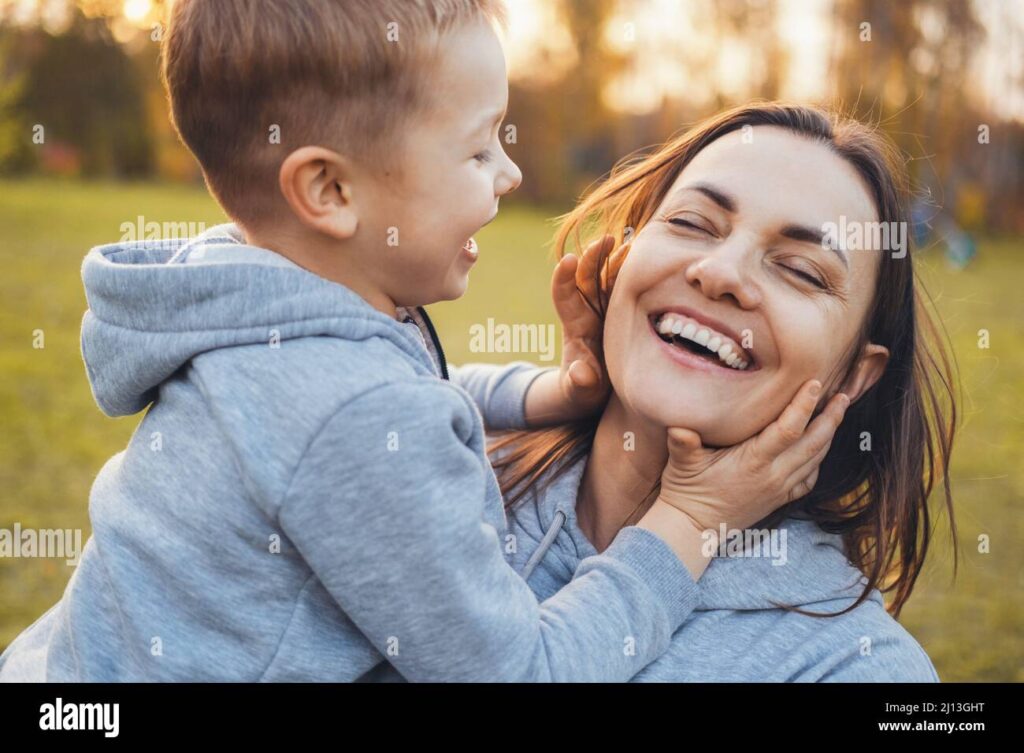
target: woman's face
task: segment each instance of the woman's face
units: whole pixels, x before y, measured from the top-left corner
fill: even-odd
[[[860,329],[874,295],[879,253],[827,249],[820,240],[826,223],[862,223],[878,221],[870,194],[856,170],[827,146],[776,127],[760,126],[727,134],[704,148],[682,171],[650,221],[635,236],[616,279],[606,315],[604,342],[608,370],[617,398],[640,417],[659,426],[682,426],[698,432],[706,445],[729,446],[751,437],[776,418],[807,379],[819,378],[829,394]],[[862,363],[876,378],[884,366],[884,349],[879,348]]]

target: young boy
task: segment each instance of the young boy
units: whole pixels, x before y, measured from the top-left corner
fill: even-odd
[[[499,198],[520,183],[519,171],[504,154],[497,134],[508,96],[503,58],[491,25],[501,8],[491,0],[343,1],[176,0],[166,42],[164,69],[176,127],[201,164],[209,187],[235,224],[221,226],[186,244],[132,243],[94,248],[82,268],[90,308],[83,323],[82,349],[95,399],[108,415],[128,415],[150,406],[127,448],[103,466],[90,496],[92,535],[62,599],[13,642],[0,659],[0,679],[66,681],[356,681],[386,661],[408,680],[626,680],[658,655],[696,605],[696,580],[707,563],[700,533],[684,514],[661,499],[639,525],[625,528],[607,550],[581,564],[572,583],[541,605],[504,559],[511,549],[499,490],[486,456],[480,414],[466,390],[447,379],[439,345],[420,305],[461,296],[478,253],[471,235],[495,216]],[[555,421],[581,409],[566,398],[569,368],[541,371],[517,364],[460,373],[490,428],[522,427],[540,413]]]

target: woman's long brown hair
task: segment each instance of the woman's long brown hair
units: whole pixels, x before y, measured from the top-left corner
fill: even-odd
[[[897,618],[921,571],[935,527],[928,501],[932,488],[940,479],[953,542],[955,578],[957,563],[956,532],[948,473],[956,419],[954,374],[945,336],[925,305],[926,294],[913,269],[912,249],[903,258],[881,251],[876,293],[862,327],[835,375],[850,371],[865,341],[888,347],[889,361],[880,379],[849,408],[820,469],[817,484],[810,494],[775,511],[757,525],[770,528],[790,516],[812,519],[826,531],[842,534],[847,556],[868,581],[859,598],[839,615],[860,605],[875,587],[892,596],[887,610]],[[649,155],[626,159],[571,212],[564,215],[554,243],[557,254],[581,250],[589,237],[613,235],[616,249],[631,231],[634,235],[649,221],[682,170],[705,147],[725,134],[752,126],[775,126],[827,145],[855,168],[871,191],[880,223],[899,222],[909,229],[909,183],[901,154],[884,135],[858,121],[812,107],[779,103],[754,103],[728,110],[695,126]],[[590,452],[600,415],[577,423],[540,431],[510,432],[489,448],[508,508],[518,503],[530,490],[544,486]],[[625,257],[604,256],[593,279],[579,282],[580,292],[603,321],[613,278]],[[863,431],[870,437],[871,451],[861,450]],[[656,490],[638,503],[648,506]]]

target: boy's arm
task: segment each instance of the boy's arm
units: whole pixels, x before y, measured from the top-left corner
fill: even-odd
[[[557,373],[559,369],[555,366],[544,368],[525,361],[516,361],[505,365],[483,364],[472,363],[459,366],[448,365],[450,381],[466,390],[482,415],[485,427],[489,431],[511,429],[527,429],[535,425],[527,419],[527,396],[536,379],[550,372]]]
[[[601,344],[603,329],[602,321],[587,303],[580,290],[580,285],[587,287],[612,249],[615,239],[605,235],[588,246],[580,259],[571,253],[560,260],[552,275],[552,300],[562,328],[562,358],[560,367],[540,368],[523,361],[501,366],[475,364],[449,369],[451,380],[468,391],[481,412],[487,430],[536,428],[560,424],[595,414],[605,405],[610,389],[604,370]]]
[[[572,582],[542,605],[504,559],[503,548],[511,545],[484,518],[486,487],[494,478],[481,456],[482,430],[463,394],[440,382],[379,387],[346,405],[324,425],[299,466],[278,516],[283,529],[344,612],[388,660],[410,681],[625,681],[666,649],[673,633],[696,606],[697,584],[673,549],[651,531],[632,526],[624,528],[606,552],[582,561]]]

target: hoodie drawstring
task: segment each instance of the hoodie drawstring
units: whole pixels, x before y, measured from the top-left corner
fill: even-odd
[[[544,536],[539,546],[533,553],[521,572],[521,576],[525,582],[529,578],[536,566],[543,558],[547,551],[553,543],[566,519],[565,513],[560,510],[555,513],[553,522]]]

